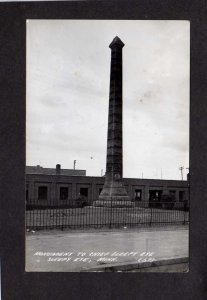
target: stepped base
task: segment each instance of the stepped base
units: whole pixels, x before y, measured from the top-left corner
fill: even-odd
[[[98,207],[110,207],[114,208],[115,207],[120,208],[129,207],[133,207],[135,206],[134,202],[129,201],[129,197],[127,196],[115,196],[113,197],[106,197],[106,199],[100,199],[96,201],[93,202],[93,206]]]

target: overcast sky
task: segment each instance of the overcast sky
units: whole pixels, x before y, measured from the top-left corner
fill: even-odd
[[[189,167],[189,79],[190,57],[190,25],[188,21],[129,21],[87,20],[27,20],[27,165],[40,165],[46,167],[54,167],[59,162],[62,168],[73,168],[73,162],[76,158],[76,168],[87,170],[87,175],[96,176],[101,176],[101,168],[105,172],[106,156],[109,88],[111,51],[109,45],[115,36],[119,36],[125,45],[123,50],[123,177],[146,178],[161,178],[161,168],[163,179],[181,179],[181,174],[179,170],[179,166]],[[185,178],[188,170],[184,169]]]

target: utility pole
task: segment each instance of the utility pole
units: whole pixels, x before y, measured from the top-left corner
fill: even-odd
[[[181,172],[181,178],[183,181],[183,171],[184,167],[182,165],[179,169]]]
[[[75,171],[76,161],[76,160],[74,160],[74,169]]]
[[[189,170],[188,171],[187,177],[188,185],[188,193],[187,206],[189,205],[190,197],[190,168],[189,167],[185,169]]]
[[[189,170],[188,171],[187,178],[187,180],[189,180],[190,174],[190,168],[189,167],[185,169]]]

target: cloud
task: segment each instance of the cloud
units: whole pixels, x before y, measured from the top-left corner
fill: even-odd
[[[176,178],[180,175],[174,165],[188,163],[189,115],[189,23],[184,21],[138,21],[52,20],[30,20],[27,26],[27,163],[31,164],[40,162],[46,166],[54,165],[54,160],[60,160],[67,165],[76,156],[81,167],[90,175],[100,175],[100,168],[105,168],[110,68],[110,50],[108,46],[116,34],[120,36],[125,44],[123,51],[123,135],[124,157],[124,173],[129,177],[138,177],[137,168],[142,168],[149,177],[159,173],[154,169],[166,166],[165,176],[169,178]],[[96,158],[92,163],[88,158],[92,152]]]

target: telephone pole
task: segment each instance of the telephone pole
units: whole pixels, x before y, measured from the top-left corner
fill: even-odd
[[[183,171],[184,167],[182,165],[179,169],[181,172],[181,178],[183,181]]]
[[[188,170],[187,179],[189,182],[190,176],[190,168],[188,167],[189,168],[185,168]]]

